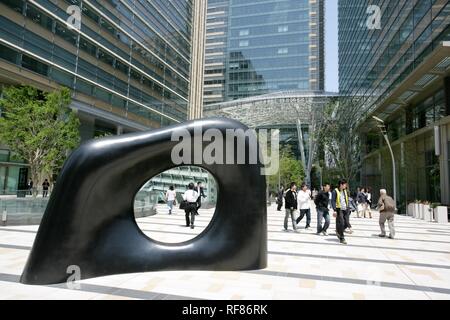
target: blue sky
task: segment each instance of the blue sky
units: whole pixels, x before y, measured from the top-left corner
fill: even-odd
[[[325,87],[326,91],[334,92],[338,92],[339,88],[338,69],[338,0],[325,0]]]

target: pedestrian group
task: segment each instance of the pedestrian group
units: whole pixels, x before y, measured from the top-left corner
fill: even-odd
[[[301,184],[299,192],[295,182],[291,183],[288,190],[281,186],[277,195],[277,210],[281,211],[284,200],[285,208],[284,231],[289,231],[288,226],[290,219],[294,232],[298,232],[298,226],[302,220],[306,217],[306,230],[311,229],[311,217],[312,203],[314,203],[317,213],[317,235],[328,236],[328,231],[331,221],[331,214],[336,220],[336,234],[341,244],[347,244],[345,234],[353,234],[353,230],[350,221],[350,217],[353,212],[356,212],[358,218],[365,217],[372,219],[372,193],[371,188],[360,188],[353,194],[349,193],[348,183],[344,178],[338,182],[337,187],[333,188],[329,183],[324,184],[321,190],[311,192],[306,183]],[[394,200],[388,195],[386,190],[382,188],[377,208],[380,212],[380,216],[379,223],[381,231],[380,237],[386,237],[385,224],[387,220],[390,232],[389,238],[394,239],[395,235],[394,218],[396,210],[396,205]],[[300,212],[296,219],[298,210]]]

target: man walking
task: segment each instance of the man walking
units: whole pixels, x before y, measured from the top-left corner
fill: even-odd
[[[298,207],[297,200],[297,187],[295,183],[293,182],[290,186],[290,190],[286,193],[285,200],[285,211],[286,209],[284,224],[284,229],[287,233],[288,229],[288,221],[289,217],[291,218],[294,232],[298,230],[297,229],[295,221],[295,214]]]
[[[315,202],[317,211],[317,235],[321,235],[328,236],[327,231],[330,225],[330,184],[325,184],[322,189],[315,198]],[[325,224],[322,226],[323,219],[325,219]]]
[[[380,192],[380,197],[377,208],[380,211],[379,226],[380,224],[381,234],[378,236],[383,238],[386,237],[385,223],[387,219],[390,232],[389,238],[394,240],[395,236],[394,218],[396,209],[396,204],[393,198],[387,195],[387,191],[383,188]]]
[[[281,186],[277,194],[277,211],[281,211],[281,209],[283,205],[284,188],[284,186]]]
[[[197,185],[196,190],[195,190],[197,193],[198,194],[197,205],[196,215],[199,215],[198,210],[201,207],[202,203],[201,204],[202,197],[204,198],[207,196],[204,194],[204,190],[202,186],[202,182],[198,182]]]
[[[347,213],[349,206],[349,198],[347,190],[347,180],[343,179],[339,181],[338,188],[335,189],[332,194],[332,198],[331,203],[332,207],[335,212],[336,222],[336,234],[341,244],[347,244],[344,233],[346,224],[345,223],[345,216]]]
[[[186,201],[185,214],[186,223],[186,227],[191,227],[191,229],[194,229],[195,216],[196,214],[198,204],[197,200],[199,196],[199,194],[195,191],[195,187],[194,183],[190,183],[188,186],[188,190],[183,194],[183,200]]]
[[[48,180],[49,179],[45,179],[45,180],[42,185],[43,189],[43,196],[44,198],[48,196],[48,192],[49,190],[50,184]]]
[[[301,184],[301,189],[298,194],[298,203],[300,211],[300,215],[296,221],[297,225],[301,222],[305,215],[306,215],[307,219],[305,230],[310,228],[311,218],[311,193],[306,184],[306,183]]]

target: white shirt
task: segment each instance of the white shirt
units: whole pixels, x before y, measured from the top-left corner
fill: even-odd
[[[198,193],[196,191],[192,190],[188,190],[184,193],[183,198],[183,199],[190,203],[195,203],[197,201],[198,197]]]
[[[167,202],[168,201],[174,201],[176,197],[176,191],[172,190],[168,190],[166,193]]]
[[[298,209],[300,210],[304,210],[311,209],[311,202],[310,204],[311,198],[311,193],[308,189],[306,192],[302,190],[301,189],[298,193]]]
[[[346,210],[348,209],[346,199],[347,199],[345,191],[340,191],[340,198],[341,210]]]
[[[333,209],[331,204],[332,198],[332,192],[328,192],[329,200],[328,204],[328,208],[331,212]]]

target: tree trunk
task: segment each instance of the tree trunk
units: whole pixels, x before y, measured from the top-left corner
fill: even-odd
[[[33,185],[32,194],[35,199],[38,195],[38,187],[40,184],[40,177],[38,171],[36,167],[33,163],[30,163],[31,178],[33,182]]]

